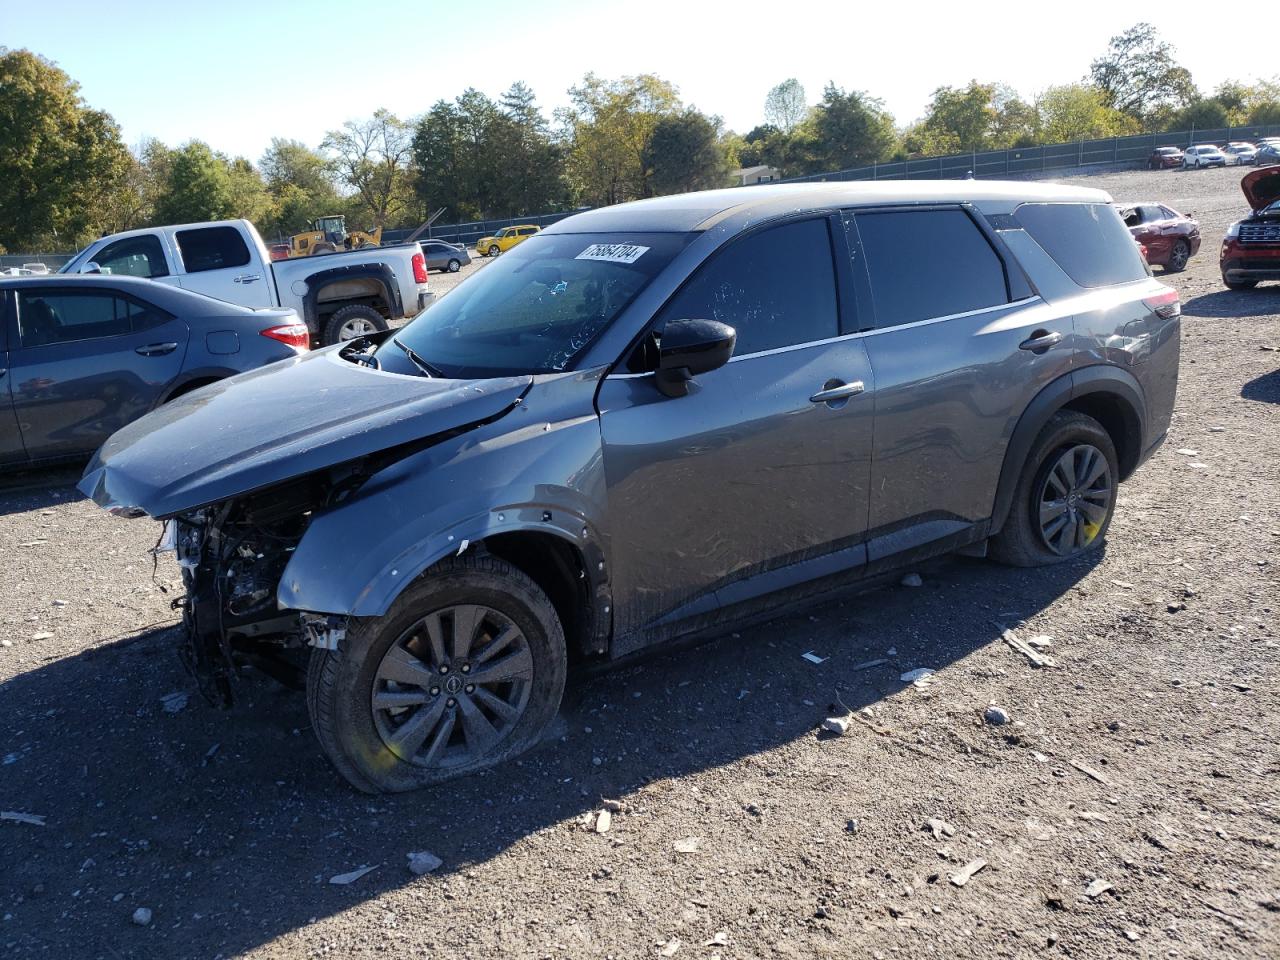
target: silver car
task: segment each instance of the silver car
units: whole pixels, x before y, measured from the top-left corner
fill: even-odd
[[[170,520],[186,588],[187,656],[204,688],[230,698],[240,664],[307,660],[309,715],[325,754],[349,782],[362,791],[405,791],[487,768],[536,745],[557,713],[568,672],[715,626],[720,631],[793,602],[959,549],[1023,567],[1062,563],[1100,549],[1124,482],[1162,441],[1171,421],[1179,359],[1179,294],[1153,278],[1106,192],[1045,184],[934,181],[766,186],[677,195],[598,209],[564,219],[510,250],[402,328],[238,379],[223,390],[128,426],[104,445],[79,487],[107,510]]]
[[[440,240],[422,240],[420,244],[422,248],[428,269],[451,273],[456,272],[471,261],[465,246],[453,244]]]

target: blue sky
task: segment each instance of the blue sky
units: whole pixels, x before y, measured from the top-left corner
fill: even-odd
[[[1276,70],[1242,44],[1237,16],[1214,17],[1206,3],[1075,0],[1069,8],[1020,0],[866,5],[846,2],[827,12],[813,4],[645,0],[641,3],[571,0],[473,0],[469,3],[428,0],[313,0],[309,2],[138,0],[116,5],[66,0],[47,6],[24,0],[0,0],[0,43],[33,50],[57,62],[80,83],[87,102],[114,115],[131,145],[147,135],[174,145],[196,137],[225,152],[257,159],[273,135],[317,144],[326,130],[383,106],[408,118],[472,85],[495,98],[517,78],[529,82],[547,112],[566,102],[565,90],[589,70],[607,76],[652,71],[676,84],[685,98],[742,133],[761,120],[764,96],[774,83],[795,75],[814,103],[828,80],[881,97],[901,123],[920,116],[934,87],[976,79],[1009,83],[1029,98],[1050,84],[1079,80],[1112,35],[1142,19],[1154,20],[1203,88],[1232,77],[1248,81]]]

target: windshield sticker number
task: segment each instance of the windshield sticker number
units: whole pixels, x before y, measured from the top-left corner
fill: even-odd
[[[644,246],[629,244],[592,244],[575,258],[579,260],[589,260],[628,264],[634,263],[651,248]]]

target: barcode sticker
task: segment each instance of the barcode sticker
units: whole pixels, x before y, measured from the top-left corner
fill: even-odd
[[[633,244],[592,244],[574,259],[602,261],[629,264],[633,263],[651,248]]]

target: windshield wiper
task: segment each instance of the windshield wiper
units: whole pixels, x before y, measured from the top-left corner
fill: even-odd
[[[393,338],[392,342],[402,350],[416,366],[417,366],[429,377],[444,378],[442,371],[434,367],[418,355],[398,338]]]

